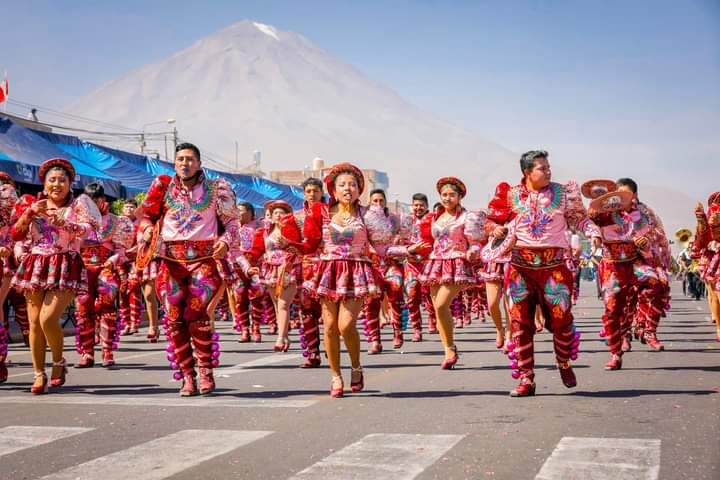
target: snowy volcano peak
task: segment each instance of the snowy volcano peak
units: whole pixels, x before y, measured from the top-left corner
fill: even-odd
[[[262,32],[278,41],[280,40],[277,34],[277,32],[275,28],[269,25],[257,22],[253,22],[253,24],[256,28]]]

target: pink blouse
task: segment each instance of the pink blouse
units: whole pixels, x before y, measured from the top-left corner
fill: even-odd
[[[470,212],[464,210],[458,215],[449,217],[439,214],[434,218],[431,230],[434,241],[432,251],[428,257],[432,260],[443,260],[459,258],[464,258],[471,260],[479,254],[482,242],[487,238],[484,229],[486,218],[484,212]]]
[[[586,210],[582,202],[577,184],[573,182],[563,185],[553,182],[538,192],[530,191],[523,183],[512,188],[509,193],[509,200],[515,216],[509,225],[510,235],[514,235],[517,246],[536,247],[549,247],[570,248],[565,231],[569,229],[582,232],[588,237],[600,237],[600,231],[596,225],[588,219]]]

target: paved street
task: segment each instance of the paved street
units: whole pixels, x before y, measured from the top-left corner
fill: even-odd
[[[514,399],[507,394],[515,385],[505,356],[495,350],[492,323],[477,323],[458,331],[459,369],[450,372],[439,369],[442,356],[438,335],[426,335],[423,344],[406,343],[401,351],[392,351],[389,328],[384,330],[386,354],[361,357],[366,369],[366,391],[340,399],[329,399],[330,376],[328,369],[298,370],[301,359],[296,333],[290,353],[273,353],[270,335],[259,345],[237,343],[228,323],[221,323],[222,367],[216,370],[218,393],[211,397],[179,398],[162,344],[150,345],[143,336],[122,337],[115,368],[70,369],[68,383],[57,393],[39,397],[28,394],[32,376],[28,350],[17,343],[10,348],[10,379],[0,387],[0,479],[241,479],[329,479],[479,479],[720,479],[720,343],[716,342],[706,303],[683,298],[676,284],[673,308],[658,330],[667,350],[656,354],[636,341],[620,372],[605,372],[602,367],[608,359],[607,349],[597,334],[602,307],[598,299],[583,295],[576,308],[576,323],[583,336],[580,356],[575,365],[579,386],[568,391],[553,366],[551,337],[545,332],[537,335],[537,397]],[[68,361],[77,361],[70,336],[66,338]],[[595,291],[593,284],[583,283],[585,295]],[[349,387],[349,367],[344,376]]]

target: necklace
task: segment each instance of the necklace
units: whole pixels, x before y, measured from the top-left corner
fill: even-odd
[[[546,205],[539,208],[543,214],[548,214],[557,209],[560,204],[562,197],[562,188],[560,184],[552,183],[549,186],[551,201]],[[534,209],[525,203],[520,196],[522,188],[515,188],[513,194],[513,204],[520,214],[528,214]]]
[[[174,178],[170,184],[165,195],[165,201],[170,209],[180,209],[185,210],[188,205],[191,209],[197,212],[203,212],[209,205],[215,189],[213,182],[206,182],[204,192],[200,199],[193,203],[192,199],[188,196],[187,201],[177,199],[171,194],[177,188]]]

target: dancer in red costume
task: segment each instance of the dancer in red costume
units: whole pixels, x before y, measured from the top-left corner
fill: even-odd
[[[374,232],[363,221],[364,210],[359,204],[359,198],[364,188],[364,177],[361,171],[352,164],[336,164],[325,177],[326,187],[331,199],[328,205],[318,203],[313,206],[311,215],[306,215],[304,225],[304,254],[310,254],[320,250],[320,260],[312,280],[307,283],[309,290],[320,299],[322,307],[325,349],[333,377],[330,393],[332,397],[341,397],[345,393],[340,366],[340,335],[342,335],[351,363],[351,392],[360,392],[365,386],[363,371],[360,365],[360,343],[356,322],[367,296],[380,296],[380,281],[370,259],[371,244],[370,239]]]
[[[120,286],[127,283],[127,277],[119,275],[122,271],[121,266],[128,262],[124,252],[132,246],[135,228],[130,219],[109,213],[109,204],[106,199],[102,185],[93,182],[85,187],[85,194],[93,200],[102,214],[102,223],[98,229],[87,234],[80,249],[86,273],[88,288],[76,296],[76,342],[77,350],[81,357],[75,368],[88,368],[94,365],[95,330],[99,327],[102,346],[102,365],[106,368],[115,364],[113,353],[118,341],[116,299]]]
[[[652,232],[648,216],[639,211],[631,192],[611,192],[594,200],[589,207],[588,215],[600,228],[603,241],[603,259],[601,263],[602,285],[605,307],[605,312],[603,316],[604,332],[607,337],[611,358],[604,368],[608,370],[617,370],[622,367],[623,345],[623,325],[626,321],[626,306],[633,296],[640,299],[636,314],[642,317],[660,315],[662,287],[653,266],[649,238]]]
[[[588,219],[577,185],[572,182],[566,185],[551,182],[551,172],[547,151],[529,151],[522,155],[520,165],[523,176],[522,182],[510,190],[509,198],[514,217],[508,226],[508,233],[503,246],[498,249],[498,256],[512,249],[508,273],[508,291],[512,322],[513,338],[508,347],[514,377],[520,380],[519,386],[509,393],[514,397],[534,395],[536,389],[534,367],[535,309],[539,306],[545,319],[545,327],[552,333],[556,362],[564,385],[569,388],[576,386],[577,382],[570,363],[571,358],[577,356],[580,333],[574,334],[571,298],[573,278],[565,263],[566,252],[569,247],[566,235],[568,228],[582,232],[591,239],[594,247],[601,243],[599,228]]]
[[[130,335],[138,333],[141,320],[142,302],[140,288],[137,282],[133,281],[135,275],[134,268],[137,250],[137,231],[135,214],[137,207],[137,203],[132,198],[124,201],[122,208],[121,215],[131,222],[135,231],[132,247],[126,250],[127,261],[121,266],[121,274],[126,276],[129,280],[121,285],[118,295],[118,302],[119,306],[118,311],[122,328],[121,335]]]
[[[260,327],[260,319],[261,315],[257,312],[262,308],[257,306],[264,292],[259,276],[247,277],[242,267],[251,260],[253,240],[259,223],[255,220],[254,207],[248,202],[239,202],[238,206],[239,220],[239,242],[232,246],[229,255],[237,277],[229,288],[230,294],[229,299],[235,323],[234,327],[240,334],[239,343],[248,343],[251,339],[256,343],[260,343],[262,339]]]
[[[698,202],[695,209],[696,222],[696,233],[692,249],[692,257],[699,259],[698,269],[708,289],[708,297],[712,318],[716,326],[716,339],[720,343],[720,192],[715,192],[709,196],[707,213],[703,208],[702,204]]]
[[[488,308],[496,328],[496,348],[503,348],[505,342],[510,340],[511,329],[506,296],[504,288],[505,277],[511,256],[509,250],[505,255],[486,261],[480,274],[485,282],[487,297]],[[508,198],[510,187],[509,183],[503,182],[497,185],[494,196],[488,204],[487,215],[486,232],[490,237],[482,252],[489,254],[502,243],[502,239],[507,235],[507,225],[512,217],[512,212]],[[503,325],[501,303],[506,313],[506,322],[507,328]]]
[[[278,337],[274,347],[276,352],[288,352],[290,345],[288,334],[290,317],[290,306],[294,299],[298,288],[302,283],[301,246],[301,233],[291,207],[287,202],[280,200],[268,202],[264,207],[271,213],[269,225],[259,228],[255,231],[251,253],[252,261],[246,262],[241,266],[247,278],[258,275],[270,294],[275,309],[278,327]],[[261,268],[252,266],[262,258]],[[238,257],[238,261],[246,261],[247,257]]]
[[[164,304],[166,333],[170,342],[167,348],[172,368],[178,369],[173,378],[184,380],[179,394],[184,397],[211,393],[216,388],[212,368],[219,364],[219,339],[209,318],[208,310],[216,296],[223,292],[227,283],[232,281],[232,273],[225,258],[229,247],[238,241],[238,225],[234,194],[228,183],[222,179],[208,180],[203,173],[199,148],[191,144],[183,143],[176,147],[175,177],[161,176],[154,180],[142,205],[144,215],[139,226],[146,244],[139,254],[141,260],[146,259],[146,250],[161,260],[156,285],[158,294]],[[196,385],[196,363],[199,368],[199,381]],[[225,233],[220,233],[221,223]]]
[[[421,276],[428,251],[419,250],[413,254],[409,256],[405,264],[405,282],[404,286],[408,301],[409,319],[414,331],[412,342],[419,342],[423,340],[422,333],[422,323],[421,304],[424,308],[428,316],[428,333],[432,334],[437,333],[436,320],[429,289],[419,281]],[[420,223],[428,213],[428,200],[426,194],[417,193],[412,196],[413,226],[410,241],[413,244],[421,243],[420,228]]]
[[[6,362],[8,347],[8,334],[3,306],[10,290],[12,277],[14,273],[13,250],[13,241],[10,232],[12,214],[18,199],[14,180],[6,173],[0,171],[0,383],[6,382],[8,375]]]
[[[375,189],[370,194],[370,205],[362,219],[372,232],[370,240],[374,247],[373,262],[378,271],[382,281],[380,285],[383,295],[379,297],[371,297],[366,300],[365,309],[366,333],[369,344],[368,354],[376,354],[382,352],[382,347],[380,331],[380,312],[385,298],[389,307],[389,316],[392,324],[394,341],[393,345],[395,349],[401,348],[404,342],[402,330],[402,311],[404,304],[403,277],[404,277],[402,261],[408,254],[412,254],[417,247],[411,246],[407,247],[402,245],[409,239],[411,228],[409,215],[401,219],[400,215],[388,212],[385,192],[381,189]],[[406,224],[402,225],[404,219]]]
[[[300,340],[304,350],[303,354],[305,358],[300,368],[315,368],[321,366],[320,345],[320,323],[322,312],[320,303],[316,297],[303,286],[300,295],[300,301],[302,321],[302,328],[300,332]],[[317,203],[322,203],[323,193],[323,184],[319,179],[311,177],[305,180],[302,185],[304,194],[304,201],[303,210],[295,213],[297,219],[304,230],[305,216],[311,215],[313,206]],[[311,281],[315,274],[315,271],[320,260],[319,255],[316,251],[315,253],[303,256],[302,262],[303,282]]]
[[[634,207],[648,220],[649,229],[646,239],[647,245],[639,245],[643,249],[649,249],[649,253],[645,253],[645,259],[648,266],[647,274],[657,279],[659,286],[658,294],[641,293],[639,288],[632,289],[634,293],[629,299],[628,304],[634,308],[634,314],[628,316],[623,328],[623,338],[626,338],[629,346],[631,322],[635,322],[635,336],[655,351],[662,351],[664,347],[657,337],[657,329],[661,318],[670,305],[670,287],[668,273],[671,254],[669,244],[661,219],[647,205],[639,201],[637,184],[630,178],[621,178],[616,183],[617,190],[621,192],[628,192],[632,194]]]
[[[454,341],[453,320],[451,309],[452,302],[465,288],[476,283],[475,273],[471,263],[479,258],[480,244],[487,238],[484,231],[485,223],[485,213],[469,212],[462,207],[460,202],[467,192],[465,184],[455,177],[442,177],[436,184],[437,191],[441,198],[441,207],[432,215],[427,215],[421,226],[423,243],[421,249],[428,245],[433,246],[420,280],[429,287],[445,352],[445,357],[441,365],[442,369],[453,369],[458,361],[458,352]]]
[[[30,391],[34,394],[48,393],[48,381],[45,371],[45,361],[46,347],[50,347],[53,363],[50,386],[59,387],[65,383],[66,362],[63,356],[63,333],[60,324],[60,317],[72,300],[76,290],[82,292],[88,287],[83,280],[83,264],[80,252],[80,240],[99,228],[102,222],[101,214],[93,201],[85,195],[73,198],[71,187],[75,177],[75,169],[66,159],[53,158],[40,165],[39,174],[44,190],[32,204],[19,205],[18,219],[12,228],[13,239],[18,242],[28,241],[32,246],[30,252],[22,260],[13,279],[13,285],[26,294],[30,327],[30,343],[35,379]]]

